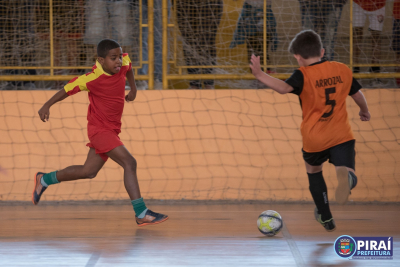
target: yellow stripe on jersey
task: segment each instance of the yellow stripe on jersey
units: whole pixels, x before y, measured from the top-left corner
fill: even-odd
[[[107,75],[108,76],[113,76],[110,74],[106,73],[103,69],[101,65],[97,60],[96,62],[95,67],[92,73],[86,74],[73,79],[67,84],[64,88],[67,94],[72,95],[79,92],[80,91],[89,91],[89,89],[87,88],[86,84],[96,79],[103,74]],[[122,62],[122,66],[129,66],[131,62],[131,61],[127,53],[123,55]]]
[[[68,84],[64,86],[64,90],[65,90],[67,94],[74,94],[80,91],[89,91],[89,90],[86,85],[87,83],[92,81],[99,77],[102,74],[98,74],[100,73],[95,71],[91,73],[87,75],[88,74],[85,74],[76,78],[76,79],[71,80]]]
[[[130,66],[128,65],[132,62],[131,61],[127,53],[125,54],[123,54],[122,62],[122,66]]]

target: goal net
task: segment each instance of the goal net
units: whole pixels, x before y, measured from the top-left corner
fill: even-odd
[[[139,91],[136,102],[126,104],[122,121],[123,126],[120,138],[138,162],[138,176],[142,194],[147,199],[180,200],[214,200],[311,201],[307,177],[301,152],[302,143],[299,128],[301,121],[301,112],[298,100],[294,95],[280,95],[269,90],[166,90],[162,91]],[[86,126],[86,117],[88,101],[86,93],[77,94],[52,107],[50,121],[43,124],[36,112],[53,93],[52,91],[0,91],[0,164],[3,170],[0,174],[0,201],[30,201],[34,175],[37,171],[48,172],[61,169],[71,165],[83,165],[88,152]],[[364,90],[373,119],[369,122],[360,122],[358,115],[358,108],[352,100],[348,102],[349,117],[356,139],[356,170],[360,181],[350,197],[355,201],[399,202],[400,198],[400,130],[399,111],[400,91],[391,89]],[[123,184],[123,169],[109,159],[95,179],[61,183],[50,187],[43,196],[43,200],[111,200],[128,199]],[[331,199],[337,184],[334,168],[329,164],[325,164],[324,173]]]
[[[166,76],[170,90],[204,87],[227,90],[182,90],[140,91],[136,101],[125,106],[121,139],[138,163],[138,176],[143,196],[148,199],[185,200],[311,201],[301,150],[302,143],[299,129],[302,117],[298,98],[293,95],[279,95],[267,89],[257,90],[264,86],[249,78],[248,56],[252,53],[264,55],[263,63],[267,72],[289,75],[297,68],[295,60],[287,51],[288,45],[297,32],[311,27],[321,34],[329,59],[351,64],[350,21],[360,23],[362,12],[350,13],[352,1],[324,1],[284,0],[280,1],[234,0],[154,0],[154,62],[148,62],[148,32],[147,0],[96,1],[86,0],[5,0],[0,2],[0,82],[0,128],[0,201],[29,201],[32,190],[33,176],[37,171],[48,172],[84,163],[88,150],[87,146],[86,119],[88,100],[86,93],[77,94],[52,107],[49,123],[40,122],[37,112],[41,106],[56,91],[44,90],[7,90],[32,88],[43,89],[62,88],[66,81],[52,81],[50,76],[45,77],[40,81],[21,80],[13,82],[2,81],[2,77],[14,75],[80,75],[93,65],[97,38],[116,38],[130,55],[136,74],[147,75],[146,64],[154,64],[154,78],[162,79],[162,59],[167,58],[168,66]],[[371,109],[372,121],[364,122],[359,121],[357,105],[348,101],[349,118],[356,137],[356,167],[359,183],[350,198],[355,201],[398,202],[400,193],[400,125],[399,114],[400,91],[393,89],[363,89]],[[382,17],[372,25],[369,17],[356,31],[359,53],[353,61],[367,77],[361,80],[363,87],[397,88],[396,80],[392,78],[376,83],[377,69],[369,70],[370,66],[380,66],[379,73],[397,74],[396,43],[393,27],[397,14],[393,1],[386,0]],[[123,184],[123,170],[110,159],[95,179],[63,183],[49,188],[42,198],[46,201],[75,200],[117,200],[128,199]],[[337,183],[334,168],[327,163],[323,171],[331,197]],[[162,54],[162,3],[168,12],[167,54]],[[227,74],[227,80],[210,80],[209,74]],[[197,75],[195,79],[187,78],[188,74]],[[380,49],[375,49],[378,36]],[[49,27],[52,20],[53,32]]]

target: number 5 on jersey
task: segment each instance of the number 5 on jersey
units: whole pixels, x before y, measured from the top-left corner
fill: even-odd
[[[336,104],[336,102],[335,100],[331,100],[329,97],[330,94],[336,93],[336,88],[334,87],[330,87],[332,88],[326,88],[325,91],[326,102],[325,103],[326,105],[330,105],[332,106],[331,109],[328,113],[324,113],[322,116],[323,118],[327,118],[331,116],[333,112],[334,108]]]

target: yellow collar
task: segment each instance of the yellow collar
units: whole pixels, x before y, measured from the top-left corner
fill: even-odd
[[[106,73],[103,69],[101,64],[96,60],[96,65],[95,63],[96,67],[95,72],[97,72],[100,74],[98,75],[104,74],[108,76],[113,76],[110,74]]]

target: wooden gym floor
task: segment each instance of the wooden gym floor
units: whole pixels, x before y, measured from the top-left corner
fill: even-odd
[[[154,210],[168,214],[171,218],[163,224],[138,228],[134,220],[134,213],[130,205],[44,205],[39,206],[21,205],[0,205],[0,266],[140,266],[322,266],[400,266],[400,232],[399,228],[400,210],[399,205],[362,205],[332,206],[332,210],[337,226],[337,231],[328,233],[313,219],[313,206],[309,204],[299,205],[280,204],[230,205],[173,205],[149,206]],[[394,244],[394,260],[378,261],[354,260],[343,260],[334,253],[333,244],[337,237],[344,234],[352,236],[393,236]],[[256,226],[256,220],[260,212],[270,209],[278,211],[284,219],[284,230],[275,237],[266,237],[259,233]]]

